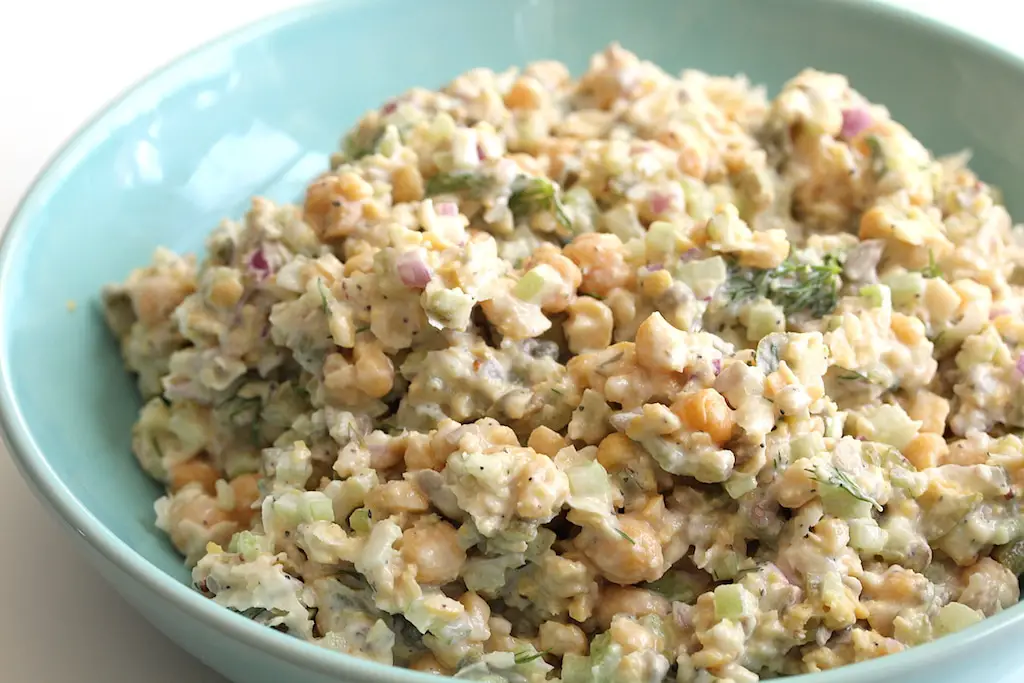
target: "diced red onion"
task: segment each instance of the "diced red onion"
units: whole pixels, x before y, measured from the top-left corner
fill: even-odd
[[[265,280],[273,271],[262,248],[258,248],[248,257],[248,265],[249,269],[255,276],[257,280]]]
[[[848,139],[853,137],[869,127],[873,122],[871,115],[866,108],[853,108],[842,110],[842,121],[841,136]]]
[[[479,160],[483,160],[487,159],[486,151],[482,143],[478,142],[476,146],[477,155]]]
[[[684,252],[680,257],[680,261],[685,262],[689,262],[698,259],[701,255],[700,249],[696,248],[692,248]]]
[[[439,202],[435,204],[435,211],[438,216],[454,216],[458,215],[458,207],[456,203],[452,202]]]
[[[397,101],[392,100],[386,103],[381,109],[381,114],[386,116],[392,113],[397,110],[398,105]]]
[[[419,253],[412,251],[401,254],[397,260],[396,267],[398,275],[403,284],[409,288],[422,289],[431,281],[432,274],[430,269]]]
[[[989,319],[991,320],[999,317],[1005,315],[1009,315],[1009,310],[1003,307],[996,307],[990,312]]]
[[[1024,375],[1024,353],[1021,353],[1016,362],[1016,368],[1018,372]]]
[[[659,271],[664,269],[664,266],[660,263],[656,263],[652,264],[648,264],[645,269],[649,272],[654,272]]]
[[[664,214],[672,205],[674,197],[670,194],[655,192],[650,195],[649,200],[650,209],[655,214]]]
[[[713,359],[712,363],[713,371],[716,376],[720,374],[722,367],[722,359]]]

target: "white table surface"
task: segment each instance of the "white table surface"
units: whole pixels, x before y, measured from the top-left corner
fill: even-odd
[[[0,1],[0,226],[4,225],[18,198],[53,151],[88,117],[125,87],[182,52],[237,25],[299,3],[303,0],[176,0],[167,4],[135,0],[93,0],[77,3],[62,0]],[[0,445],[0,535],[4,548],[0,571],[0,602],[7,617],[0,619],[0,681],[18,683],[226,683],[223,679],[184,653],[137,615],[71,550],[62,531],[29,492]],[[1024,52],[1011,0],[894,0]]]

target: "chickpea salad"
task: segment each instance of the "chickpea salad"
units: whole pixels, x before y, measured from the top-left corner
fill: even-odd
[[[745,79],[685,71],[677,77],[613,44],[575,81],[561,63],[546,61],[500,73],[474,68],[439,90],[414,89],[364,115],[298,206],[256,198],[243,221],[225,221],[209,235],[203,261],[158,249],[151,264],[103,291],[106,316],[145,400],[131,442],[140,466],[168,489],[156,503],[156,522],[191,566],[195,589],[220,605],[316,645],[383,663],[495,683],[742,683],[828,669],[904,650],[968,626],[1017,603],[1024,562],[1024,310],[1021,239],[996,191],[967,169],[967,154],[938,158],[840,75],[804,70],[771,99]]]

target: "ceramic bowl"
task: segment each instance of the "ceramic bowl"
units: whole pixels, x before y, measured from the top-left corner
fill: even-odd
[[[891,8],[856,0],[501,0],[346,0],[304,8],[260,22],[196,50],[134,87],[83,128],[55,157],[24,198],[3,239],[0,265],[0,410],[10,452],[39,497],[58,515],[84,556],[148,619],[182,647],[233,681],[253,683],[417,682],[429,677],[337,654],[257,625],[206,600],[188,587],[188,571],[154,523],[153,501],[160,493],[131,457],[129,432],[140,401],[98,312],[99,288],[147,262],[155,246],[198,251],[206,234],[223,216],[240,216],[252,194],[293,201],[361,112],[412,86],[434,87],[475,65],[499,68],[543,58],[563,59],[578,73],[592,54],[614,40],[673,71],[688,66],[726,75],[742,72],[774,89],[806,66],[846,73],[861,92],[884,104],[928,146],[941,154],[971,147],[981,177],[1001,186],[1020,217],[1024,196],[1024,64],[986,44]],[[992,681],[1023,664],[1024,606],[1017,606],[954,636],[890,657],[796,680],[804,683]]]

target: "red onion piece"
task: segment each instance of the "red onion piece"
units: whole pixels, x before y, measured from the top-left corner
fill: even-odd
[[[646,265],[646,270],[649,272],[654,272],[659,271],[664,269],[664,266],[660,263],[655,263]]]
[[[1024,352],[1018,358],[1016,362],[1016,368],[1018,372],[1024,375]]]
[[[392,113],[397,110],[398,105],[397,101],[392,100],[386,103],[381,109],[381,114],[386,116]]]
[[[439,202],[435,204],[435,211],[438,216],[454,216],[458,215],[458,207],[456,203],[452,202]]]
[[[674,197],[670,194],[655,192],[650,195],[649,200],[650,209],[655,214],[663,214],[672,206]]]
[[[397,258],[396,267],[399,278],[406,287],[417,289],[423,289],[430,281],[432,277],[431,270],[418,252],[413,251],[403,253]]]
[[[846,109],[842,111],[842,120],[841,137],[849,139],[855,136],[870,126],[873,122],[871,115],[866,108],[856,108]]]
[[[273,271],[262,248],[257,248],[249,257],[247,262],[249,269],[257,279],[261,281],[267,278]]]
[[[701,254],[701,250],[697,248],[692,248],[681,254],[680,259],[681,262],[689,262],[700,258]]]
[[[713,359],[712,363],[713,371],[716,376],[720,374],[722,367],[722,359]]]

